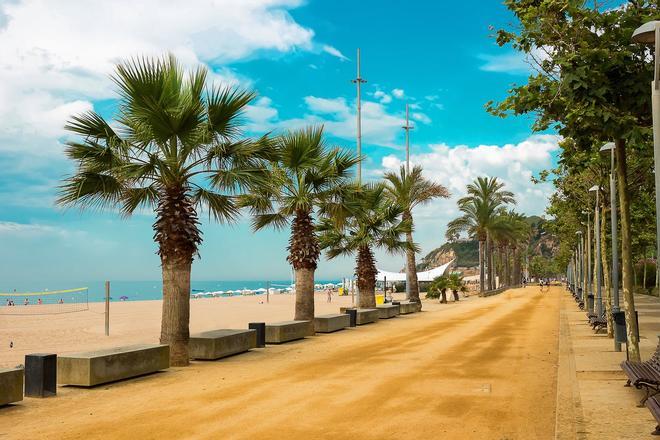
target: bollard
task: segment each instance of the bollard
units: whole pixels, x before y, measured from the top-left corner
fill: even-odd
[[[357,309],[347,309],[346,312],[349,315],[350,319],[350,327],[356,327],[357,325]]]
[[[256,341],[257,339],[256,346],[258,348],[263,348],[266,346],[265,333],[265,322],[253,322],[249,324],[249,329],[253,329],[256,330]]]
[[[25,356],[25,396],[30,397],[47,397],[56,395],[57,371],[57,354],[52,354],[37,353],[31,354]]]

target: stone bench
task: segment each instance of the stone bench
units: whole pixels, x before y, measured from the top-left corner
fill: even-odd
[[[304,320],[300,320],[296,321],[286,321],[266,324],[266,344],[279,344],[305,338],[303,337],[313,335],[313,325],[310,321]]]
[[[58,370],[57,377],[58,383],[88,387],[138,376],[169,368],[169,346],[157,344],[141,344],[139,345],[125,346],[102,350],[64,355],[57,358]]]
[[[0,369],[0,406],[5,405],[23,400],[24,376],[24,372],[23,368],[13,368],[9,369]]]
[[[379,313],[379,319],[387,319],[395,317],[399,315],[399,305],[387,304],[379,305],[378,304],[377,309]]]
[[[196,334],[190,336],[189,343],[189,349],[190,357],[194,359],[209,360],[213,360],[245,352],[256,347],[256,330],[242,329],[220,329],[218,330],[208,331]]]
[[[402,314],[408,314],[415,313],[419,311],[419,306],[417,303],[405,302],[401,302],[399,305],[399,313]]]
[[[378,309],[357,309],[357,316],[356,325],[362,325],[375,322],[379,319],[380,313]],[[350,307],[344,307],[340,308],[341,313],[346,313],[346,310],[350,309]]]
[[[323,315],[315,317],[314,322],[315,331],[321,333],[329,333],[344,329],[346,327],[350,327],[350,316],[347,314],[341,313],[343,314],[333,314]]]

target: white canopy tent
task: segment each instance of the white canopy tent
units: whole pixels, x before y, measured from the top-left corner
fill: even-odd
[[[451,260],[451,261],[443,265],[427,271],[421,272],[417,272],[418,281],[433,281],[434,278],[444,275],[448,269],[452,264],[455,260]],[[382,282],[386,280],[385,279],[389,282],[406,281],[406,273],[393,272],[385,271],[378,269],[378,273],[376,278],[378,282]]]

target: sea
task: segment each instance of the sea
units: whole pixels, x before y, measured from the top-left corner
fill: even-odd
[[[105,281],[77,282],[60,282],[48,284],[32,283],[26,283],[19,285],[9,285],[0,281],[0,293],[11,293],[16,292],[16,297],[20,298],[21,293],[49,292],[79,288],[88,288],[88,302],[101,302],[105,300]],[[162,299],[162,281],[114,281],[110,280],[110,295],[112,301],[133,301],[156,300]],[[261,281],[251,280],[235,281],[191,281],[191,295],[201,293],[234,290],[254,290],[264,288],[285,289],[291,287],[292,280]],[[342,280],[315,280],[316,284],[340,283]]]

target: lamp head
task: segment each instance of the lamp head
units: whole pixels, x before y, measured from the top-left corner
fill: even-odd
[[[616,147],[614,142],[610,142],[603,144],[599,150],[601,152],[607,151],[614,150]]]
[[[582,235],[583,232],[581,230],[577,230],[579,231],[576,231],[577,236],[578,235]]]
[[[597,185],[595,185],[588,190],[591,192],[596,192],[600,190],[600,187]]]
[[[660,25],[660,21],[651,21],[644,24],[635,30],[632,36],[632,41],[636,43],[655,45],[655,36],[656,28]]]

